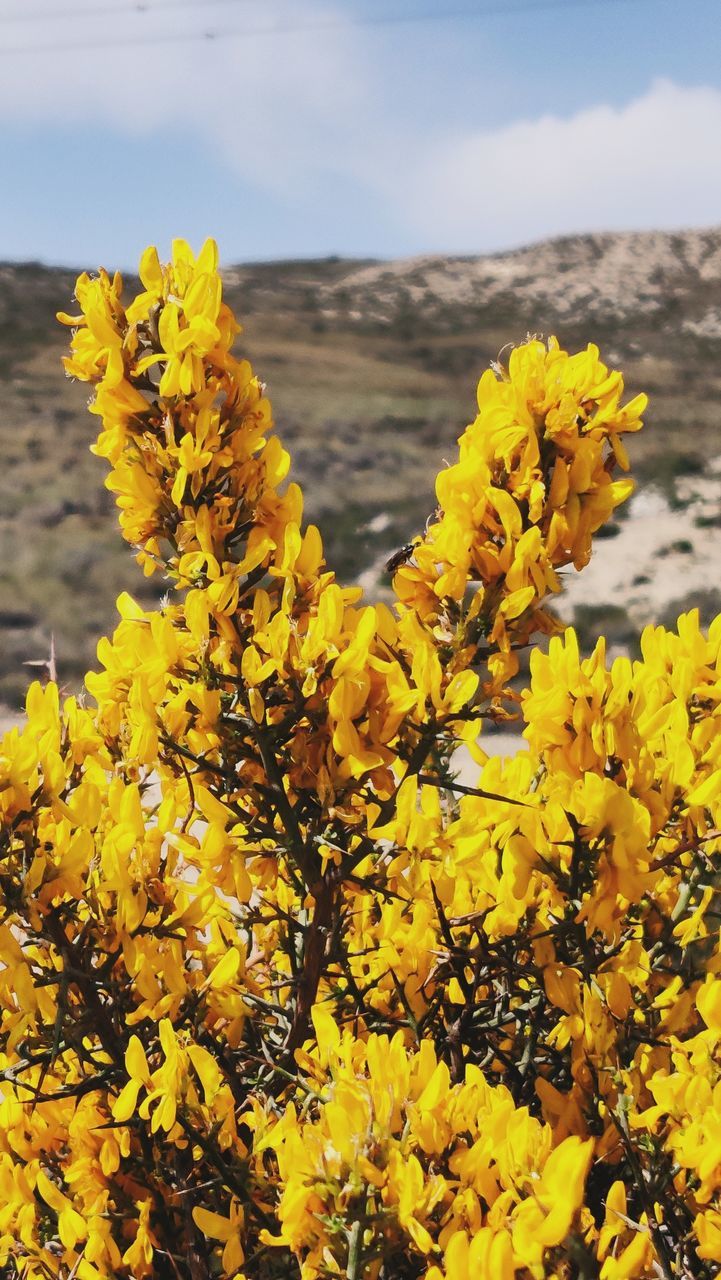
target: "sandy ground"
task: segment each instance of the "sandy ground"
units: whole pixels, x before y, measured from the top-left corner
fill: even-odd
[[[634,495],[624,509],[624,516],[616,522],[617,534],[611,538],[596,538],[590,563],[581,572],[570,567],[559,572],[564,591],[548,601],[565,623],[573,624],[576,607],[621,606],[638,633],[650,622],[659,623],[667,612],[690,607],[686,598],[721,588],[721,455],[710,460],[704,475],[676,478],[677,505],[672,508],[661,490],[650,485]],[[386,550],[357,580],[371,598],[387,597]]]
[[[514,755],[521,750],[527,750],[527,742],[518,734],[499,732],[484,734],[482,740],[483,748],[489,756],[500,756],[509,757]],[[461,749],[454,758],[458,772],[458,781],[467,786],[478,785],[479,766],[473,762],[465,749]]]
[[[512,756],[522,749],[528,749],[525,740],[519,734],[507,732],[500,732],[492,733],[488,732],[483,735],[482,742],[483,748],[489,756]]]
[[[571,621],[577,605],[619,605],[625,608],[631,621],[640,628],[652,621],[659,621],[669,607],[676,605],[687,596],[718,588],[721,576],[721,523],[715,527],[704,522],[719,520],[721,513],[721,459],[720,455],[711,461],[704,475],[679,478],[676,483],[677,496],[685,506],[681,509],[672,509],[661,492],[651,487],[639,492],[628,504],[628,517],[620,522],[618,535],[611,539],[596,540],[590,564],[579,573],[572,569],[563,572],[564,594],[553,602],[564,620]]]
[[[8,732],[11,728],[20,723],[21,717],[15,715],[6,708],[0,707],[0,736]]]

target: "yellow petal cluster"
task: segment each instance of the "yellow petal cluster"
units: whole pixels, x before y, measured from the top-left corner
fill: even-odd
[[[580,1213],[593,1144],[571,1136],[554,1147],[552,1130],[515,1104],[506,1086],[489,1087],[478,1067],[468,1065],[462,1081],[453,1085],[449,1068],[426,1039],[416,1053],[409,1053],[403,1032],[357,1040],[348,1032],[341,1038],[321,1006],[315,1025],[321,1047],[324,1071],[317,1114],[303,1125],[291,1110],[272,1127],[265,1125],[260,1147],[276,1150],[283,1189],[278,1212],[281,1229],[273,1244],[287,1244],[300,1259],[302,1280],[313,1280],[326,1273],[325,1259],[333,1256],[341,1274],[353,1266],[353,1253],[379,1252],[387,1267],[402,1266],[410,1259],[425,1260],[429,1280],[476,1275],[484,1279],[511,1277],[528,1268],[543,1273],[543,1258],[565,1240]]]
[[[534,633],[549,630],[550,622],[541,605],[547,596],[561,589],[556,570],[571,563],[580,570],[590,559],[592,536],[634,489],[631,479],[613,480],[615,466],[628,470],[628,458],[620,436],[639,429],[647,398],[641,394],[622,406],[623,378],[601,362],[597,346],[569,356],[553,337],[546,344],[535,338],[512,350],[507,366],[485,372],[478,385],[478,414],[460,438],[458,461],[441,471],[436,481],[437,511],[414,548],[412,561],[399,569],[395,579],[399,597],[440,634],[448,629],[468,643],[478,645],[486,636],[498,651],[491,665],[494,690],[518,670],[512,649],[527,642]]]

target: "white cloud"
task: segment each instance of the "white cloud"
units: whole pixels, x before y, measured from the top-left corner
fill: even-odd
[[[26,125],[103,126],[125,135],[143,136],[168,130],[175,141],[184,134],[218,151],[235,171],[256,185],[279,189],[302,182],[313,172],[343,169],[350,136],[355,133],[366,91],[366,78],[350,32],[334,8],[312,0],[289,0],[269,13],[262,0],[206,9],[201,0],[192,8],[149,7],[146,11],[118,16],[118,0],[94,0],[86,18],[62,21],[49,17],[42,25],[11,20],[22,17],[26,0],[15,0],[3,13],[5,47],[0,65],[0,122]],[[191,40],[185,37],[206,30],[219,32],[218,38]],[[281,34],[284,25],[311,28]],[[34,45],[34,52],[10,52]],[[84,8],[71,0],[69,9]]]
[[[162,136],[205,146],[253,188],[287,198],[290,220],[298,192],[310,204],[317,193],[338,190],[337,217],[342,219],[350,191],[361,192],[407,247],[478,253],[564,232],[700,225],[721,220],[721,168],[717,156],[721,125],[721,92],[711,87],[683,87],[661,80],[623,107],[596,104],[569,116],[545,115],[494,129],[474,129],[461,136],[439,118],[433,138],[424,137],[410,110],[399,114],[393,77],[373,59],[374,44],[346,24],[340,0],[279,0],[271,22],[264,0],[218,6],[199,0],[195,8],[158,9],[119,18],[116,0],[67,0],[67,9],[88,6],[88,19],[12,25],[10,18],[27,13],[26,0],[7,0],[3,12],[5,47],[35,43],[37,52],[0,58],[0,128],[96,125],[126,137],[160,136],[156,183],[192,182],[192,176],[163,171]],[[246,29],[248,37],[193,43],[175,39],[207,27]],[[251,34],[273,23],[317,26],[288,36]],[[50,46],[98,42],[105,47],[57,53]],[[132,44],[143,35],[169,43]],[[339,223],[338,242],[352,250]],[[87,177],[92,180],[92,157],[87,157]]]
[[[684,88],[666,80],[658,80],[642,95],[621,108],[598,104],[567,118],[548,115],[488,132],[480,131],[438,142],[408,170],[406,183],[385,189],[416,234],[439,248],[463,252],[510,246],[549,235],[593,230],[663,228],[709,224],[721,220],[721,168],[718,149],[721,136],[721,92],[711,87]]]

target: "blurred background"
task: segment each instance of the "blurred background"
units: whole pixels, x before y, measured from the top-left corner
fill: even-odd
[[[646,429],[631,447],[640,491],[609,529],[587,572],[569,574],[559,612],[578,627],[587,647],[602,630],[617,651],[633,651],[641,625],[668,620],[693,602],[707,619],[721,608],[721,13],[715,0],[310,0],[0,0],[0,499],[0,702],[13,711],[54,640],[59,679],[74,689],[94,662],[97,638],[114,623],[114,597],[124,588],[155,604],[166,584],[143,579],[116,531],[102,463],[87,452],[97,424],[86,412],[87,387],[66,381],[60,362],[68,336],[53,316],[70,305],[77,271],[121,267],[129,274],[149,241],[166,256],[173,236],[218,238],[226,271],[226,296],[245,323],[240,344],[268,385],[279,428],[307,494],[307,514],[322,527],[330,561],[346,580],[360,579],[373,593],[387,589],[384,561],[422,525],[434,505],[432,480],[474,412],[475,382],[506,344],[556,332],[564,346],[598,342],[607,361],[626,370],[629,395],[644,389],[651,397]]]

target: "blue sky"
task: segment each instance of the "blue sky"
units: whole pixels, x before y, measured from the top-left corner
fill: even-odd
[[[166,248],[173,235],[219,238],[224,261],[317,255],[396,256],[428,251],[480,253],[572,231],[699,226],[721,222],[721,9],[718,0],[536,0],[535,6],[524,0],[141,0],[60,0],[0,0],[0,161],[5,180],[0,209],[0,259],[37,259],[74,265],[131,265],[149,240]],[[475,18],[451,16],[460,9],[478,11]],[[204,31],[217,32],[215,39],[192,39]]]

